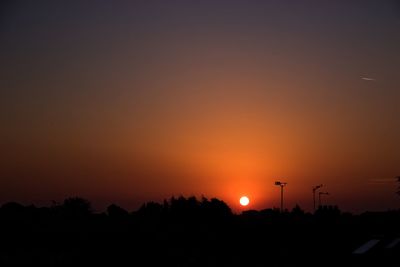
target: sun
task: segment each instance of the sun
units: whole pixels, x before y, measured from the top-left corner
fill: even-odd
[[[246,196],[242,196],[239,201],[240,203],[240,205],[245,206],[247,206],[249,203],[250,202],[248,197]]]

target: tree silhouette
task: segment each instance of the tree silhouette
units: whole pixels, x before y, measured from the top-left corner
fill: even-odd
[[[291,214],[295,216],[303,216],[305,213],[297,203],[294,208],[292,210]]]
[[[0,213],[2,217],[10,218],[12,219],[16,219],[21,218],[25,211],[25,207],[22,205],[16,202],[10,202],[3,204],[1,207]]]
[[[110,217],[115,218],[122,218],[128,215],[129,215],[128,211],[114,204],[111,204],[111,205],[107,207],[107,213]]]
[[[174,219],[188,221],[194,221],[206,219],[216,219],[228,217],[232,215],[232,211],[226,203],[221,200],[214,198],[210,200],[203,197],[200,202],[194,195],[186,199],[183,195],[177,198],[171,197],[169,201],[165,200],[163,204],[161,204],[154,202],[150,202],[143,204],[136,214],[149,218],[154,218],[167,216]]]
[[[232,212],[228,205],[223,201],[216,198],[212,198],[209,202],[209,200],[205,198],[203,198],[201,205],[203,212],[206,216],[207,217],[211,218],[215,218],[228,217],[232,215]]]
[[[155,202],[147,202],[149,203],[144,203],[139,209],[137,212],[137,214],[147,217],[157,217],[161,216],[163,209],[163,205],[160,204]]]
[[[324,205],[319,207],[315,214],[316,217],[323,220],[333,222],[336,218],[340,217],[341,213],[340,209],[336,206],[326,205]]]
[[[65,199],[62,205],[58,207],[60,212],[62,216],[73,218],[80,218],[87,217],[92,214],[93,210],[92,209],[91,203],[87,200],[83,198],[77,197],[73,197]]]
[[[396,178],[399,185],[398,186],[398,191],[396,192],[400,197],[400,176],[397,176]]]

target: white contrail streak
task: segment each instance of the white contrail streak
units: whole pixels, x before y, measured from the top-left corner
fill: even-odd
[[[376,81],[376,79],[367,77],[361,77],[362,80],[367,81]]]

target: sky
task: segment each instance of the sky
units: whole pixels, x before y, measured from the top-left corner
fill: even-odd
[[[309,211],[312,207],[312,186],[324,184],[323,204],[337,205],[345,211],[383,210],[399,208],[400,198],[394,194],[397,186],[393,177],[400,175],[400,2],[395,0],[335,1],[227,1],[1,1],[0,10],[0,202],[13,201],[46,205],[70,196],[80,196],[90,199],[99,211],[113,202],[133,211],[146,201],[160,201],[173,195],[217,197],[228,203],[236,212],[240,212],[239,197],[246,194],[251,200],[247,210],[280,207],[279,188],[273,184],[277,180],[287,182],[285,189],[285,207],[292,208],[296,203]]]

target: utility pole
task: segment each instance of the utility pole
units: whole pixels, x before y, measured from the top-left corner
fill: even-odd
[[[280,186],[281,190],[281,212],[282,214],[284,210],[283,197],[283,188],[288,184],[285,182],[276,181],[275,184],[275,185]]]
[[[327,192],[319,192],[319,207],[321,207],[321,195],[329,195],[329,193]]]
[[[316,197],[315,195],[317,190],[321,188],[323,186],[321,183],[320,185],[314,186],[312,190],[313,192],[313,204],[314,214],[316,210]]]

